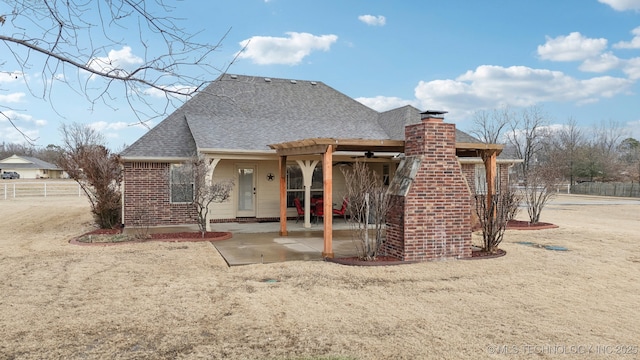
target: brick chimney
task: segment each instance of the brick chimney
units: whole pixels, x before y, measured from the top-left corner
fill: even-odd
[[[447,112],[437,111],[426,111],[421,114],[421,123],[405,126],[405,163],[412,162],[419,166],[406,193],[392,195],[392,205],[388,216],[387,231],[387,240],[383,248],[388,253],[407,261],[420,261],[471,257],[471,195],[456,155],[455,138],[455,125],[444,122],[443,115]]]

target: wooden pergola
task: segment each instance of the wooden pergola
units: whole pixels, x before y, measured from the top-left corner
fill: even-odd
[[[323,185],[323,203],[325,216],[323,230],[324,245],[322,255],[331,259],[334,255],[332,245],[332,235],[333,231],[332,222],[333,218],[332,214],[333,204],[332,194],[333,190],[333,175],[332,171],[333,153],[337,151],[352,152],[360,152],[367,151],[379,153],[403,153],[405,148],[405,141],[399,140],[337,139],[333,138],[312,138],[269,145],[271,149],[276,150],[279,157],[280,198],[280,236],[288,236],[287,226],[286,185],[286,170],[287,156],[322,155]],[[487,201],[490,201],[495,186],[496,170],[496,158],[504,146],[495,144],[465,143],[456,143],[456,152],[459,157],[482,157],[487,173]]]
[[[487,208],[490,208],[495,188],[497,165],[497,157],[502,151],[505,145],[496,144],[474,143],[456,143],[456,155],[459,157],[478,157],[482,159],[485,167],[487,187],[486,198]]]

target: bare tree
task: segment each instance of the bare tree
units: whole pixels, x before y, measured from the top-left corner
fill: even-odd
[[[529,170],[538,160],[539,155],[543,145],[543,139],[548,133],[546,127],[548,123],[546,115],[540,107],[533,106],[521,111],[520,117],[513,117],[509,123],[509,130],[507,133],[507,138],[510,144],[514,147],[516,154],[523,162],[517,165],[520,177],[526,182]]]
[[[3,142],[0,146],[0,159],[13,155],[26,156],[32,156],[34,150],[32,145],[27,143],[23,144],[11,143],[5,143]]]
[[[207,230],[207,222],[209,217],[210,205],[213,203],[221,203],[229,200],[234,184],[230,179],[215,182],[212,177],[212,167],[210,161],[203,156],[195,156],[191,160],[184,163],[172,175],[171,192],[178,192],[178,196],[187,202],[191,203],[196,210],[198,227],[201,232],[203,237]]]
[[[60,130],[63,140],[62,153],[57,163],[71,178],[77,182],[90,201],[95,221],[100,228],[112,228],[121,225],[121,188],[122,174],[118,155],[111,152],[105,145],[104,139],[100,133],[90,127],[76,123],[69,124],[62,124]]]
[[[471,129],[470,133],[480,140],[485,143],[497,144],[505,142],[504,133],[514,116],[510,108],[505,106],[499,109],[495,109],[491,111],[483,110],[474,113],[472,129]]]
[[[570,186],[574,185],[580,162],[584,159],[584,148],[586,141],[583,132],[577,124],[575,118],[571,117],[566,124],[558,130],[550,132],[545,144],[543,154],[543,160],[553,166],[557,167],[565,178],[569,180]]]
[[[607,121],[603,121],[593,129],[593,137],[590,146],[590,158],[597,162],[595,167],[598,173],[590,173],[591,177],[596,177],[602,181],[609,181],[618,179],[622,171],[623,165],[619,160],[618,152],[620,144],[627,134],[625,130],[619,122],[612,120]]]
[[[556,184],[560,175],[558,169],[551,164],[537,164],[533,167],[530,166],[524,187],[524,199],[527,207],[530,223],[534,224],[539,222],[542,210],[546,205],[556,194]]]
[[[626,165],[627,171],[632,182],[635,180],[640,184],[640,142],[634,138],[630,137],[622,141],[619,147],[620,155],[623,162]]]
[[[353,165],[352,169],[345,168],[341,168],[346,180],[346,197],[348,201],[347,211],[349,215],[349,220],[356,242],[356,247],[360,254],[360,259],[369,261],[375,260],[384,239],[383,228],[386,222],[386,217],[390,204],[390,198],[387,194],[386,189],[381,177],[377,173],[372,171],[364,162],[356,161]],[[369,231],[369,223],[373,222],[375,236],[371,237]]]
[[[519,205],[522,199],[520,195],[509,186],[506,192],[492,195],[491,202],[487,202],[487,194],[475,194],[476,211],[482,228],[483,238],[483,250],[488,252],[495,253],[503,238],[503,236],[509,221],[515,218],[519,210]]]
[[[609,120],[600,122],[594,129],[594,134],[595,142],[602,153],[608,156],[614,153],[627,134],[627,132],[621,124],[617,121],[611,119]]]
[[[118,98],[123,98],[129,104],[141,123],[165,115],[171,106],[182,102],[185,96],[190,96],[199,90],[212,78],[211,74],[224,72],[233,61],[221,66],[214,66],[211,56],[220,45],[226,34],[221,37],[217,43],[201,43],[196,40],[197,33],[192,35],[179,25],[181,19],[171,16],[174,9],[182,4],[171,5],[171,0],[142,1],[136,0],[69,0],[65,1],[53,0],[34,1],[28,0],[2,1],[5,6],[0,6],[0,41],[4,44],[3,58],[12,57],[21,71],[7,70],[1,71],[6,62],[0,63],[0,71],[17,78],[23,78],[33,95],[49,101],[56,85],[62,83],[84,97],[92,106],[99,102],[113,107]],[[151,104],[148,100],[151,93],[163,94],[166,102],[164,107]],[[122,38],[123,31],[132,32],[137,35],[126,40]],[[41,74],[32,81],[26,75],[34,70]],[[0,115],[4,115],[17,128],[10,117],[2,111],[8,108],[0,106]]]

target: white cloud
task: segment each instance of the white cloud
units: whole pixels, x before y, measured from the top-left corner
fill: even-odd
[[[599,2],[610,6],[614,9],[618,11],[635,10],[640,12],[640,0],[598,0]]]
[[[469,71],[454,80],[448,80],[420,81],[415,90],[415,95],[424,108],[451,110],[456,109],[458,113],[463,112],[467,113],[481,109],[489,109],[507,105],[517,107],[526,107],[542,102],[554,101],[583,103],[588,102],[594,102],[603,97],[611,97],[617,94],[626,92],[633,83],[630,79],[616,78],[607,76],[581,80],[570,77],[561,72],[542,69],[537,69],[521,66],[504,67],[484,65],[479,67],[474,71]]]
[[[0,122],[8,122],[7,118],[11,119],[16,126],[27,125],[32,124],[39,127],[45,126],[47,124],[47,120],[37,119],[32,116],[28,114],[21,113],[14,110],[7,110],[3,112],[4,116],[0,116]]]
[[[114,71],[127,73],[127,70],[130,70],[136,66],[143,63],[143,59],[133,54],[130,46],[123,46],[123,48],[119,50],[110,50],[106,57],[97,57],[90,60],[87,65],[92,69],[103,72],[110,72]]]
[[[614,48],[623,49],[640,49],[640,27],[636,27],[636,28],[631,31],[631,32],[634,36],[631,41],[627,42],[623,41],[617,43],[613,45]]]
[[[485,65],[469,71],[454,79],[442,79],[430,81],[420,81],[415,89],[415,100],[408,100],[392,97],[356,98],[362,103],[379,111],[383,111],[409,104],[421,109],[432,109],[450,111],[448,119],[455,120],[472,116],[475,111],[494,109],[504,106],[519,107],[526,107],[545,102],[573,102],[579,105],[597,102],[601,99],[628,92],[634,81],[629,79],[604,76],[582,80],[571,77],[561,72],[520,66],[505,67]],[[640,70],[640,60],[637,68]]]
[[[17,92],[19,93],[13,93],[6,95],[0,95],[0,103],[17,103],[21,102],[24,98],[26,94],[21,92]]]
[[[636,57],[625,61],[625,65],[623,69],[624,73],[628,75],[630,79],[635,80],[636,80],[640,79],[640,57]]]
[[[396,97],[392,97],[378,96],[371,98],[360,97],[355,99],[357,101],[371,108],[380,112],[408,105],[418,106],[418,101],[414,100],[406,100]]]
[[[7,83],[11,83],[15,82],[24,81],[24,77],[23,73],[16,71],[12,71],[14,72],[0,72],[0,84]]]
[[[35,129],[24,129],[20,127],[20,132],[10,125],[4,126],[0,125],[0,140],[10,143],[22,144],[26,142],[26,138],[33,139],[39,139],[39,131]]]
[[[240,58],[251,59],[253,63],[263,65],[278,64],[293,65],[297,65],[314,50],[328,51],[331,45],[337,41],[338,37],[335,35],[325,35],[317,36],[307,33],[287,32],[288,37],[254,36],[248,39],[241,41],[240,44],[244,49],[238,56]]]
[[[579,70],[587,72],[598,72],[596,73],[605,72],[620,67],[624,61],[615,56],[611,52],[607,52],[593,58],[587,59],[579,66]]]
[[[169,86],[162,86],[160,87],[169,91],[175,91],[181,94],[185,94],[184,97],[185,101],[187,96],[197,89],[193,86],[171,85]],[[169,96],[181,98],[184,96],[172,93],[168,93],[156,88],[147,88],[144,93],[151,96],[159,98],[165,98]]]
[[[147,130],[153,126],[153,122],[147,122],[146,126],[139,122],[134,123],[120,122],[115,122],[97,121],[88,124],[88,126],[95,130],[100,132],[111,131],[118,131],[130,128],[139,128]]]
[[[362,15],[357,18],[362,22],[368,25],[373,26],[383,26],[386,24],[386,20],[385,16],[379,15],[380,16],[368,15]]]
[[[129,127],[129,124],[125,122],[117,122],[109,123],[105,121],[96,121],[98,122],[93,122],[88,124],[88,126],[97,131],[114,130],[121,130],[126,128]]]
[[[607,40],[603,38],[595,39],[583,37],[579,32],[573,32],[566,36],[559,36],[555,38],[547,37],[547,42],[543,45],[539,45],[537,49],[538,54],[543,60],[562,61],[576,61],[583,60],[597,56],[607,48]]]
[[[30,115],[11,110],[2,111],[4,116],[0,116],[0,141],[6,141],[12,143],[25,143],[25,134],[28,138],[35,139],[39,138],[39,128],[44,127],[47,123],[47,121],[42,119],[37,119]],[[7,118],[11,119],[12,125]],[[16,126],[20,131],[16,130]]]

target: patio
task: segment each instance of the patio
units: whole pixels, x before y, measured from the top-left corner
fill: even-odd
[[[231,239],[212,243],[223,257],[229,266],[302,260],[323,260],[322,254],[324,243],[322,222],[318,224],[313,224],[311,228],[303,228],[303,222],[287,221],[288,236],[281,236],[279,232],[280,222],[248,223],[227,223],[213,224],[214,231],[229,231],[234,235]],[[334,224],[333,237],[333,249],[336,257],[345,257],[356,256],[357,252],[347,222],[337,220]]]

